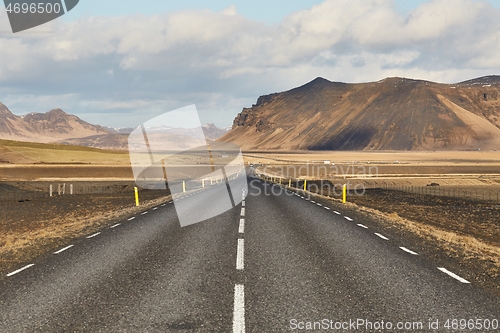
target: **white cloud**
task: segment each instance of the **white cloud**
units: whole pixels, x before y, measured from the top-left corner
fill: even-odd
[[[237,15],[237,12],[235,4],[231,5],[227,8],[222,11],[222,12],[224,15],[233,16]]]
[[[206,10],[184,11],[151,16],[91,17],[73,22],[56,21],[38,28],[31,34],[0,34],[0,102],[3,98],[1,94],[46,95],[76,96],[78,106],[68,112],[121,112],[142,107],[153,113],[165,108],[197,103],[218,114],[228,113],[228,123],[241,108],[243,101],[255,100],[258,95],[291,88],[319,76],[349,82],[377,80],[387,76],[402,76],[450,82],[487,74],[498,74],[500,67],[500,11],[484,1],[462,0],[434,0],[423,4],[405,16],[394,9],[392,0],[327,0],[309,9],[297,12],[285,18],[280,24],[271,26],[241,17],[233,4],[219,13]],[[0,23],[7,20],[5,13],[0,12]]]

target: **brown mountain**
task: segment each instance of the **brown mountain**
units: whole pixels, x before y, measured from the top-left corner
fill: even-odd
[[[353,84],[334,82],[318,78],[300,87],[287,91],[259,97],[256,104],[243,110],[235,119],[231,131],[219,140],[236,143],[246,150],[383,150],[490,149],[500,148],[500,76],[488,76],[454,84],[445,84],[402,78],[389,78],[376,82]]]
[[[4,104],[0,103],[0,138],[4,139],[20,141],[41,142],[52,142],[72,138],[80,138],[89,136],[110,133],[101,126],[89,124],[76,116],[68,114],[60,109],[54,109],[46,113],[31,113],[21,117],[13,114]]]

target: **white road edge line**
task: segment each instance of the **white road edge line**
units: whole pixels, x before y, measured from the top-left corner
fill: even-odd
[[[244,218],[240,219],[239,229],[239,233],[243,234],[244,232],[244,224],[245,220],[243,219]]]
[[[245,216],[245,209],[243,206],[241,209],[241,216]]]
[[[21,272],[22,271],[27,269],[33,266],[34,266],[34,264],[30,264],[26,266],[24,266],[24,267],[12,272],[8,274],[7,273],[7,277],[9,277]]]
[[[136,218],[137,217],[132,217],[127,220],[130,221]]]
[[[353,219],[349,218],[351,217],[345,216],[344,217],[345,219],[349,221],[353,221]]]
[[[74,246],[75,245],[71,245],[67,246],[53,253],[54,254],[59,254],[65,251]]]
[[[400,247],[400,249],[404,251],[413,255],[417,255],[419,254],[415,252],[408,249],[404,247]]]
[[[385,240],[390,240],[388,238],[383,235],[379,233],[373,233],[376,235],[381,238]]]
[[[97,233],[90,235],[85,238],[90,239],[99,235],[100,233],[101,235],[101,232],[97,232]]]
[[[161,207],[167,206],[166,205],[166,204],[162,204]]]
[[[244,239],[238,239],[237,252],[236,269],[239,270],[243,270],[244,268]]]
[[[141,215],[144,215],[148,213],[148,211],[144,211],[146,212],[141,213]]]
[[[244,285],[240,284],[236,284],[234,294],[234,301],[233,324],[233,333],[245,333],[245,316],[244,293]]]
[[[114,225],[109,228],[111,229],[115,228],[121,225],[121,223],[118,223]]]
[[[449,271],[446,269],[442,267],[438,267],[439,270],[454,278],[459,281],[463,283],[470,283],[470,282],[463,278],[459,276],[454,273]]]
[[[358,226],[363,228],[368,229],[368,227],[362,224],[357,224]]]
[[[151,210],[157,210],[158,208],[159,207],[155,207]]]

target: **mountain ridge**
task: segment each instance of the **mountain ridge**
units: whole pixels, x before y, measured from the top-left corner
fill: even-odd
[[[500,76],[490,75],[453,84],[445,84],[422,80],[396,77],[386,78],[376,82],[356,83],[332,82],[319,77],[301,86],[283,92],[260,96],[255,104],[239,113],[234,120],[231,131],[219,140],[237,143],[245,150],[421,150],[495,149],[500,147]]]
[[[0,139],[29,142],[46,143],[55,143],[84,146],[104,149],[121,150],[128,150],[128,135],[132,132],[134,128],[115,128],[91,124],[74,115],[65,112],[59,108],[53,109],[45,113],[39,113],[33,112],[22,116],[18,116],[12,113],[5,104],[0,103]],[[204,134],[204,137],[198,138],[213,141],[228,132],[229,128],[219,128],[213,124],[207,124],[198,128],[191,129],[173,128],[162,128],[164,127],[152,128],[163,132],[181,136],[194,136]]]
[[[27,141],[44,143],[53,142],[60,140],[69,138],[84,137],[92,135],[105,134],[110,133],[101,126],[88,123],[76,116],[69,114],[58,108],[49,111],[45,113],[30,113],[23,116],[18,116],[14,114],[2,103],[0,103],[0,137],[4,139],[20,141]]]

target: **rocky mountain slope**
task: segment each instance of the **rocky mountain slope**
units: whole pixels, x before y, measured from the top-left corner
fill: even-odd
[[[18,116],[13,114],[4,104],[0,103],[0,139],[4,139],[18,141],[37,142],[41,143],[56,142],[63,144],[78,145],[106,149],[128,150],[128,136],[134,128],[114,128],[95,125],[86,122],[74,115],[70,115],[59,109],[55,109],[45,113],[31,113],[24,116]],[[192,129],[160,127],[151,129],[154,131],[158,131],[180,137],[195,137],[203,132],[207,140],[215,140],[227,133],[230,130],[227,128],[221,129],[213,124],[207,124],[200,128]],[[196,139],[205,139],[202,137]]]
[[[246,150],[434,150],[495,149],[500,148],[500,76],[487,76],[455,84],[445,84],[402,78],[389,78],[376,82],[353,84],[334,82],[319,78],[292,90],[259,97],[256,104],[243,110],[235,119],[231,131],[219,140],[236,143]]]
[[[19,141],[42,142],[53,142],[70,138],[80,138],[95,135],[109,134],[109,132],[101,126],[91,124],[84,121],[76,116],[68,114],[60,109],[54,109],[46,113],[31,113],[21,117],[13,114],[4,104],[0,103],[0,138],[5,139]]]

